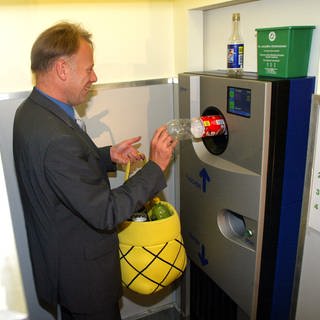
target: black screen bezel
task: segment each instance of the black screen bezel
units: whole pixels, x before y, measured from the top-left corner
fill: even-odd
[[[247,118],[251,118],[251,89],[238,87],[230,86],[228,86],[227,89],[227,111],[228,113],[243,117]],[[247,112],[243,112],[239,111],[232,109],[231,111],[230,106],[230,89],[240,90],[249,94],[250,98],[249,107],[249,111]]]

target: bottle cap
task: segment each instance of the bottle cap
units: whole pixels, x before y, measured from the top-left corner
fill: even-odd
[[[240,13],[233,13],[232,20],[235,21],[240,21]]]
[[[138,213],[134,214],[131,216],[131,220],[135,222],[143,222],[147,221],[147,216],[145,214],[141,214]]]

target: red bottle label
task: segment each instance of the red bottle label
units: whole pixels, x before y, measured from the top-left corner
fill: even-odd
[[[204,128],[204,132],[202,137],[206,137],[211,136],[220,135],[224,133],[226,129],[225,123],[224,119],[220,116],[216,115],[211,115],[209,116],[201,116],[201,118]]]

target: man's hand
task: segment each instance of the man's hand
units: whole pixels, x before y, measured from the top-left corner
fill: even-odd
[[[129,161],[133,163],[137,161],[143,160],[145,158],[144,154],[139,153],[137,149],[133,146],[131,146],[139,141],[140,141],[141,137],[133,137],[135,138],[128,139],[121,142],[115,145],[110,148],[110,156],[112,161],[118,164],[125,164],[129,162]]]
[[[171,137],[168,133],[165,125],[156,130],[156,131],[151,142],[150,153],[150,160],[151,160],[158,164],[163,171],[166,169],[170,162],[172,157],[172,154],[178,142],[178,141]]]

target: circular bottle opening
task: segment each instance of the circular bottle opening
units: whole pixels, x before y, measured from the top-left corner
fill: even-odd
[[[228,143],[228,129],[227,124],[225,118],[222,113],[218,108],[211,106],[210,106],[206,108],[202,114],[202,116],[217,115],[221,117],[224,121],[226,126],[226,130],[223,134],[210,137],[206,137],[202,138],[202,140],[207,150],[211,153],[215,155],[219,155],[223,153],[227,147]]]

